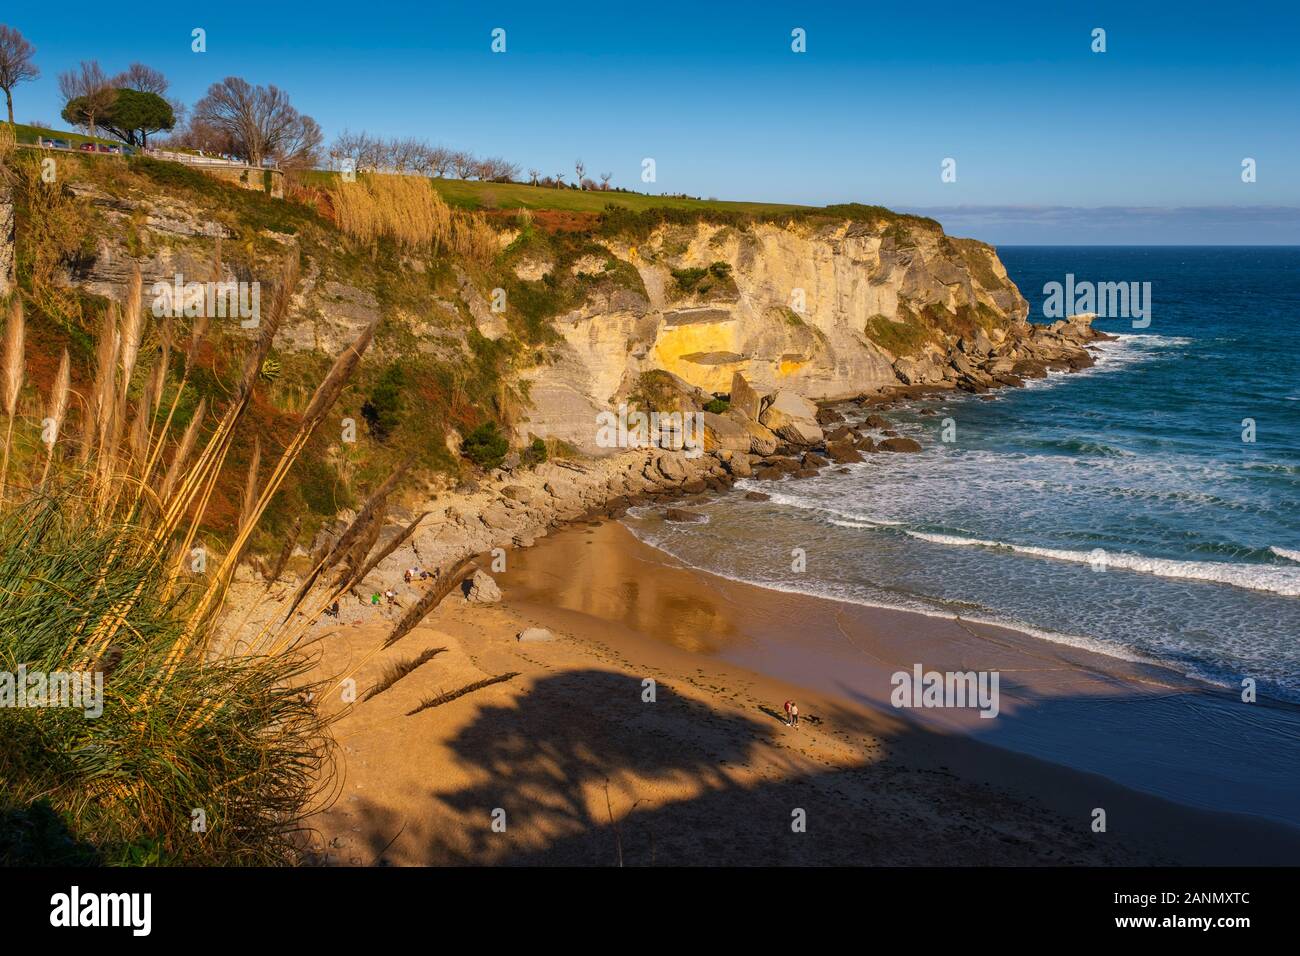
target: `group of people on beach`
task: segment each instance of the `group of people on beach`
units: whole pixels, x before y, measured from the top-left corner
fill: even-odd
[[[401,607],[396,593],[390,586],[381,592],[377,591],[372,593],[369,600],[370,606],[378,606],[385,604]],[[429,579],[434,575],[419,566],[412,566],[404,572],[404,581],[408,584]],[[337,618],[340,610],[338,599],[323,610],[326,616]]]

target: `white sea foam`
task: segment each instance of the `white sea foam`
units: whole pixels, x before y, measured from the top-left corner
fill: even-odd
[[[835,516],[829,523],[852,522],[840,526],[857,527],[895,526],[903,523],[899,521],[872,517],[855,512],[842,511],[828,506],[814,499],[773,491],[768,494],[771,503]]]
[[[1162,577],[1205,581],[1288,596],[1300,596],[1300,569],[1237,563],[1191,561],[1155,558],[1115,552],[1106,552],[1104,557],[1105,567],[1135,571]],[[1033,556],[1078,563],[1093,563],[1098,559],[1093,552],[1017,545],[985,539],[911,531],[906,531],[909,536],[941,545],[995,548]]]
[[[1270,546],[1269,550],[1278,556],[1293,562],[1300,563],[1300,550],[1295,550],[1274,546]]]

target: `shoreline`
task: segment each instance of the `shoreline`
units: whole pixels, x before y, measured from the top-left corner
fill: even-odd
[[[1128,659],[1046,639],[1016,628],[762,587],[693,567],[638,539],[633,531],[615,523],[596,534],[612,539],[607,546],[649,579],[670,575],[676,595],[717,604],[716,614],[750,639],[747,644],[723,643],[692,648],[816,691],[891,711],[891,675],[922,665],[926,671],[998,670],[1003,710],[996,719],[982,719],[971,709],[912,709],[906,715],[921,726],[977,737],[1003,748],[1105,776],[1127,786],[1206,810],[1251,813],[1300,828],[1300,810],[1283,773],[1271,777],[1255,766],[1261,759],[1281,768],[1300,758],[1300,748],[1287,742],[1300,732],[1300,708],[1279,700],[1243,704],[1236,692],[1183,674],[1161,663]],[[514,567],[563,566],[567,577],[583,573],[580,554],[557,538],[545,546],[558,554],[521,556]],[[549,573],[538,569],[525,593],[571,609],[575,599],[557,579],[545,587],[535,582]],[[592,569],[586,587],[630,593],[610,568]],[[640,572],[620,571],[628,580]],[[502,584],[517,580],[507,572]]]
[[[342,751],[339,801],[313,821],[322,834],[316,861],[329,864],[533,864],[658,865],[871,864],[1135,865],[1157,863],[1282,865],[1300,856],[1300,830],[1259,817],[1198,809],[1003,746],[957,726],[926,725],[868,700],[810,686],[797,671],[781,680],[739,650],[749,647],[751,618],[770,617],[774,607],[807,619],[809,603],[668,564],[616,522],[585,522],[562,530],[534,548],[510,553],[499,605],[479,605],[454,595],[393,649],[371,658],[368,653],[387,631],[380,620],[335,626],[320,645],[322,673],[340,673],[357,664],[357,686],[364,691],[390,663],[425,649],[447,648],[384,693],[343,710],[336,727]],[[407,713],[429,694],[511,671],[518,676],[413,716]],[[780,720],[781,701],[793,695],[811,722],[789,729]],[[548,628],[552,640],[520,643],[515,636],[526,627]],[[795,836],[790,829],[792,807],[808,813],[808,831]],[[1100,806],[1108,815],[1107,833],[1093,833],[1091,813]],[[1103,672],[1083,678],[1114,691],[1116,678]],[[1039,686],[1078,676],[1044,669]],[[502,833],[491,830],[496,809],[509,821]],[[655,680],[656,702],[644,702],[645,680]],[[670,629],[654,629],[672,608]],[[751,616],[731,613],[739,600]]]

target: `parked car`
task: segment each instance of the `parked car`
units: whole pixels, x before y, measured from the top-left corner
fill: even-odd
[[[70,150],[72,147],[69,141],[61,139],[54,139],[49,141],[51,146],[59,149]]]
[[[84,142],[78,147],[80,151],[95,152],[96,148],[94,143]]]

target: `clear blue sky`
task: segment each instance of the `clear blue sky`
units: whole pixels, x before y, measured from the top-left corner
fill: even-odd
[[[580,5],[317,2],[112,4],[7,0],[0,18],[33,41],[44,77],[15,91],[17,119],[58,121],[57,74],[90,57],[112,72],[138,59],[165,71],[176,96],[192,104],[213,81],[231,74],[282,87],[331,137],[344,128],[388,135],[415,135],[555,173],[582,156],[590,173],[613,171],[615,183],[638,189],[641,158],[656,158],[659,192],[817,204],[852,200],[935,212],[952,232],[1000,242],[1300,242],[1300,9],[1296,3],[944,3],[674,3]],[[206,28],[208,53],[191,53],[190,30]],[[946,156],[957,160],[957,182],[941,183],[940,164]],[[489,51],[494,27],[507,30],[507,53]],[[1241,183],[1241,161],[1257,160],[1258,182]],[[807,30],[807,53],[790,51],[794,27]],[[1106,29],[1107,53],[1090,52],[1094,27]]]

